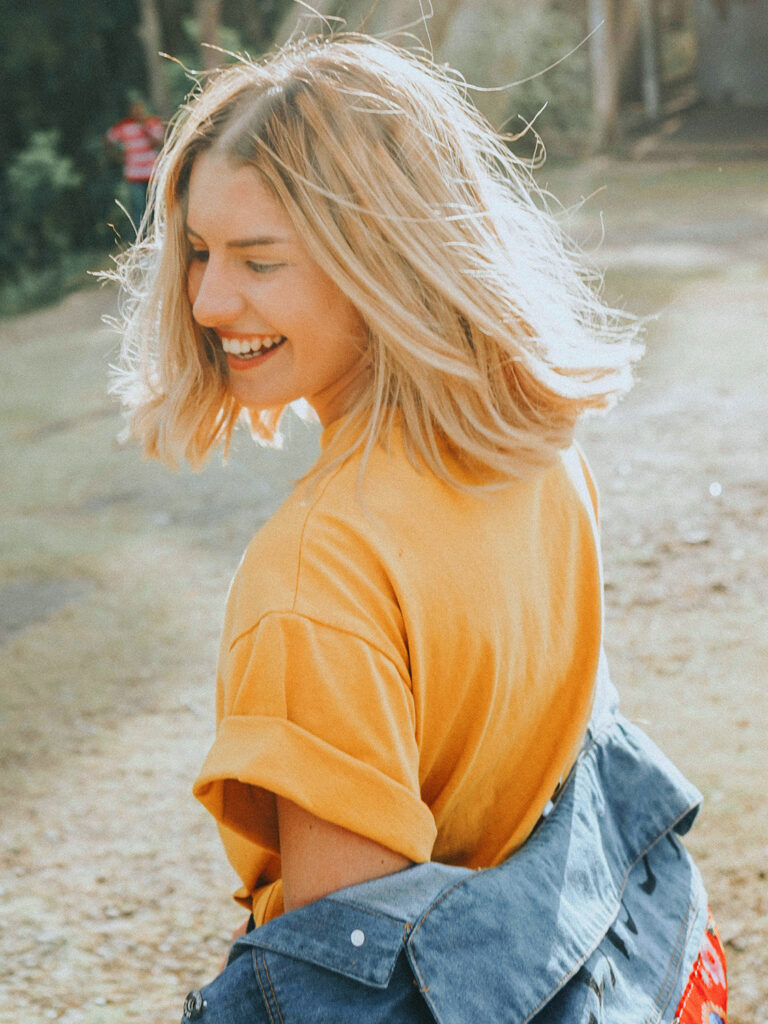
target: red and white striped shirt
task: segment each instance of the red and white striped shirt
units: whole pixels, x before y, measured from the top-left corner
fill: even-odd
[[[158,150],[162,143],[164,135],[163,121],[154,116],[150,116],[142,122],[127,118],[117,123],[107,133],[108,142],[121,146],[124,154],[123,174],[126,180],[137,182],[149,181]]]

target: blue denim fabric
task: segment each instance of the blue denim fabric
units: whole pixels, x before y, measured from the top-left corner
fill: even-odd
[[[234,943],[226,970],[208,986],[188,998],[182,1024],[380,1024],[502,1024],[590,1022],[629,1024],[671,1021],[700,945],[706,921],[706,896],[698,872],[676,836],[688,830],[697,812],[701,797],[642,732],[617,714],[611,685],[604,678],[583,752],[549,813],[523,847],[499,867],[478,872],[433,863],[418,865],[396,874],[346,889],[259,927]]]

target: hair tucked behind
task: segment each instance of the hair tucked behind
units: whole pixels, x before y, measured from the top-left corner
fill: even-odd
[[[227,444],[241,409],[227,391],[227,364],[214,335],[195,324],[185,289],[189,254],[184,228],[186,193],[192,164],[201,151],[214,150],[240,165],[251,165],[279,198],[315,259],[356,306],[369,329],[370,383],[349,411],[368,423],[362,435],[340,431],[333,452],[385,440],[397,409],[410,457],[458,486],[441,454],[447,447],[490,479],[508,480],[547,462],[570,443],[578,416],[591,409],[606,409],[630,387],[638,326],[633,319],[606,307],[581,257],[562,236],[525,167],[464,97],[459,82],[424,58],[370,38],[346,34],[335,38],[302,40],[256,64],[247,60],[215,74],[178,117],[157,168],[145,236],[118,261],[124,345],[115,386],[130,412],[130,430],[150,454],[174,466],[182,456],[198,467],[216,444]],[[254,435],[266,444],[273,440],[283,409],[248,414]]]

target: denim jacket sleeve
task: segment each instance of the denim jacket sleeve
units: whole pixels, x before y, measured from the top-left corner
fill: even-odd
[[[701,803],[699,793],[640,730],[617,713],[612,687],[604,677],[584,749],[551,810],[521,849],[499,867],[477,872],[434,863],[418,865],[390,876],[345,889],[264,925],[238,940],[226,971],[200,993],[183,1020],[213,1024],[388,1022],[543,1024],[598,1021],[625,1024],[671,1021],[701,940],[706,920],[706,896],[697,869],[677,837],[689,829]]]

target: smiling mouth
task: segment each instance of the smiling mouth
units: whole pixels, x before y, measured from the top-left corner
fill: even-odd
[[[256,336],[249,338],[239,338],[220,335],[220,338],[224,352],[228,355],[243,360],[254,359],[271,351],[283,344],[286,340],[285,336],[278,335],[266,336]]]

